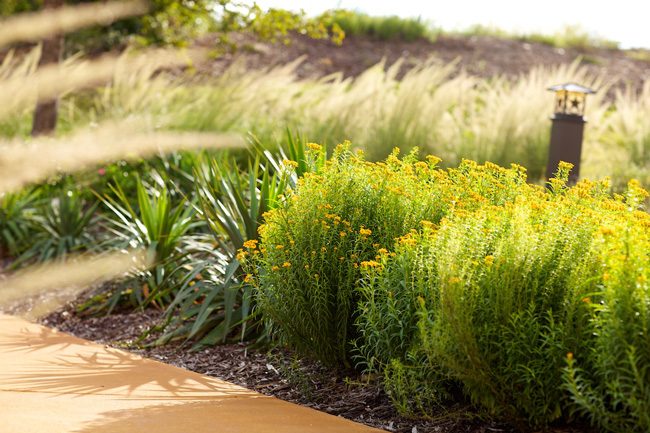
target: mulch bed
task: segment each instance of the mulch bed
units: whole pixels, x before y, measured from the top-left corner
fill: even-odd
[[[452,407],[432,420],[416,420],[403,417],[397,413],[380,384],[358,376],[351,372],[335,372],[312,360],[301,358],[285,348],[252,349],[244,343],[221,345],[197,351],[190,351],[188,346],[173,343],[162,347],[143,347],[137,343],[138,338],[161,318],[161,312],[151,309],[139,312],[123,312],[101,317],[84,317],[76,314],[75,305],[71,303],[59,310],[41,319],[42,324],[82,338],[120,348],[175,366],[222,379],[262,393],[391,432],[418,433],[477,433],[500,432],[510,433],[518,431],[515,427],[482,419],[471,412],[469,406]],[[587,430],[556,429],[555,432],[586,432]]]

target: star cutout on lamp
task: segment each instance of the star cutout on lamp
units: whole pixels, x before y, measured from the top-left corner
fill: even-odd
[[[581,101],[577,98],[575,98],[571,100],[571,105],[572,109],[578,110],[580,107]]]

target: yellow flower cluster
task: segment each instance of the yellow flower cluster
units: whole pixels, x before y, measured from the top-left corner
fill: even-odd
[[[300,165],[295,161],[286,159],[282,161],[282,162],[284,166],[290,169],[294,169],[298,167]]]
[[[437,228],[435,224],[430,221],[426,220],[422,220],[421,223],[422,226],[426,229],[430,230],[434,230]]]
[[[602,226],[598,229],[601,234],[606,236],[614,233],[614,230],[610,227]]]
[[[417,240],[414,238],[413,233],[409,233],[405,235],[398,238],[397,241],[400,245],[413,246],[417,245]]]

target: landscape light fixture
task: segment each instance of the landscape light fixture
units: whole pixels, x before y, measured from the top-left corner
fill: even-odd
[[[584,116],[586,100],[586,95],[596,93],[592,89],[573,83],[567,83],[549,87],[548,90],[555,92],[555,104],[554,113],[551,118],[552,122],[549,155],[545,178],[550,179],[556,171],[561,161],[569,162],[574,166],[569,176],[569,183],[574,184],[579,177],[581,153],[585,120]]]

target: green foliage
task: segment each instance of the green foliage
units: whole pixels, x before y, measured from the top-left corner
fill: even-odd
[[[184,46],[197,37],[210,31],[249,31],[263,39],[274,41],[281,39],[288,42],[288,32],[297,32],[319,39],[328,38],[340,45],[344,35],[338,26],[326,27],[320,18],[308,18],[304,12],[298,13],[272,8],[266,11],[257,5],[230,1],[204,0],[149,0],[150,12],[140,17],[122,20],[107,26],[86,29],[73,33],[66,38],[67,52],[108,50],[134,41],[140,45],[159,44]],[[10,0],[0,5],[0,17],[7,16],[17,13],[35,11],[42,8],[42,0]],[[93,2],[98,0],[67,0],[66,3],[73,4]],[[226,36],[221,42],[229,42]]]
[[[112,194],[107,194],[101,199],[112,215],[108,220],[107,228],[109,237],[103,247],[108,249],[145,248],[153,258],[154,266],[136,276],[136,282],[124,291],[119,290],[105,303],[90,306],[93,311],[111,310],[126,296],[133,305],[145,306],[153,302],[160,306],[169,304],[184,274],[183,268],[184,258],[188,253],[180,247],[194,223],[193,214],[195,209],[183,200],[175,205],[166,187],[146,189],[140,181],[136,186],[135,206],[118,182],[110,186]]]
[[[198,340],[197,346],[217,344],[235,336],[237,330],[241,339],[255,333],[259,328],[257,323],[251,316],[254,303],[249,279],[241,268],[240,261],[245,255],[244,248],[257,242],[258,229],[262,222],[264,213],[276,206],[287,185],[287,178],[283,170],[272,174],[270,170],[263,166],[259,157],[248,165],[247,171],[241,172],[235,162],[222,158],[197,161],[194,173],[199,214],[211,232],[210,246],[219,245],[219,250],[204,246],[205,254],[191,263],[191,277],[187,278],[167,310],[168,327],[164,335],[159,339],[159,343],[181,338]]]
[[[626,56],[634,60],[647,63],[650,63],[650,50],[641,48],[639,49],[633,49],[625,50],[624,53]]]
[[[259,308],[283,340],[300,350],[336,366],[353,360],[366,372],[383,373],[385,387],[400,412],[425,416],[456,395],[458,388],[489,415],[541,429],[573,412],[584,415],[603,428],[615,431],[645,431],[648,405],[648,296],[648,214],[637,210],[645,198],[643,190],[632,182],[627,198],[608,196],[609,183],[584,181],[568,188],[569,164],[562,164],[546,189],[526,183],[525,170],[517,166],[507,169],[465,161],[456,169],[440,170],[411,156],[401,161],[394,154],[384,163],[371,164],[342,148],[316,173],[307,173],[287,200],[267,216],[259,248],[251,246],[245,268],[255,271]]]
[[[585,51],[593,49],[619,49],[619,43],[615,41],[595,36],[591,34],[579,26],[566,26],[556,33],[549,35],[534,33],[518,37],[522,40],[540,43],[560,48],[570,48]]]
[[[34,228],[32,222],[33,216],[36,211],[35,207],[40,194],[38,189],[26,190],[12,194],[6,193],[0,194],[0,257],[9,256],[16,257],[26,250],[33,240],[33,236]]]
[[[254,265],[260,267],[259,274],[260,292],[258,297],[261,313],[275,325],[281,336],[302,351],[311,354],[329,364],[349,364],[351,343],[357,333],[352,321],[358,297],[354,290],[362,268],[376,264],[377,248],[389,247],[395,237],[403,235],[427,216],[437,221],[444,212],[440,191],[431,191],[415,181],[430,165],[426,163],[416,163],[416,156],[412,155],[401,161],[394,155],[380,165],[366,163],[360,156],[353,155],[346,146],[340,146],[330,160],[317,173],[308,173],[299,181],[296,189],[279,208],[267,215],[266,224],[261,231],[261,261],[253,260]],[[306,153],[316,155],[323,151],[319,145],[311,144]],[[432,160],[431,166],[436,164],[438,160]]]
[[[289,32],[296,32],[317,39],[330,39],[335,43],[340,45],[345,35],[337,24],[331,23],[324,17],[308,18],[304,11],[294,12],[282,9],[271,8],[266,11],[262,10],[256,3],[251,6],[238,3],[223,2],[223,9],[220,15],[219,27],[223,32],[238,31],[249,31],[263,39],[275,42],[279,40],[290,44]]]
[[[96,217],[95,212],[98,205],[97,200],[89,203],[78,190],[69,188],[64,185],[59,188],[53,189],[51,195],[45,197],[36,208],[35,212],[26,220],[31,226],[31,237],[29,241],[29,247],[24,250],[13,265],[16,266],[34,260],[41,262],[56,259],[64,260],[68,254],[83,252],[92,248],[96,239],[91,230]]]
[[[430,31],[428,26],[419,18],[403,18],[396,16],[387,16],[379,17],[342,9],[325,12],[320,18],[331,26],[338,26],[345,34],[354,36],[365,35],[382,40],[392,40],[397,39],[410,42],[429,36]]]
[[[44,0],[4,0],[0,5],[0,17],[8,16],[14,14],[27,12],[31,12],[41,8]]]
[[[183,202],[174,205],[169,193],[165,187],[158,190],[152,189],[149,193],[142,184],[138,182],[136,188],[137,209],[131,206],[130,199],[118,183],[112,186],[111,189],[115,197],[108,195],[103,198],[104,203],[114,216],[111,225],[116,229],[112,232],[120,238],[124,246],[141,247],[147,248],[154,256],[155,263],[164,263],[173,258],[182,238],[188,230],[192,221],[192,207]]]
[[[401,414],[406,416],[428,418],[434,410],[443,408],[444,404],[452,401],[450,391],[453,387],[447,376],[442,370],[434,368],[422,368],[421,365],[428,362],[424,356],[408,353],[408,363],[403,363],[397,359],[393,359],[384,369],[384,388],[389,396],[393,405]]]
[[[584,323],[574,321],[580,312],[578,300],[595,289],[593,281],[583,279],[596,268],[593,256],[589,252],[596,219],[579,217],[585,213],[579,206],[564,207],[554,199],[548,208],[537,212],[538,199],[529,204],[517,203],[498,210],[489,209],[452,219],[435,234],[435,246],[438,275],[431,290],[436,292],[431,300],[427,295],[422,309],[429,317],[429,323],[420,325],[425,351],[456,379],[460,381],[472,400],[493,414],[526,421],[533,426],[543,426],[562,415],[561,369],[566,352],[579,352]]]
[[[182,44],[201,33],[214,28],[215,24],[214,12],[216,12],[217,2],[210,0],[149,0],[150,12],[142,17],[126,19],[107,26],[84,29],[69,35],[67,39],[68,51],[75,52],[80,49],[91,51],[109,49],[122,44],[131,36],[135,36],[140,43],[147,44]],[[41,9],[43,5],[43,0],[4,0],[0,6],[0,17],[25,12],[33,12]],[[98,0],[66,0],[67,4],[91,3]]]
[[[586,416],[595,424],[604,430],[619,432],[644,432],[650,430],[650,306],[650,226],[645,212],[638,212],[636,222],[633,218],[613,221],[600,229],[596,241],[599,245],[600,260],[603,268],[598,283],[599,290],[597,298],[589,300],[589,312],[591,331],[587,336],[588,349],[583,353],[568,356],[565,374],[566,389],[577,412]],[[632,183],[627,201],[630,210],[635,209],[648,194]]]
[[[605,257],[618,257],[631,246],[625,243],[604,251],[599,235],[608,224],[618,221],[624,225],[613,230],[629,241],[639,239],[638,251],[646,251],[648,216],[645,212],[630,212],[640,206],[641,197],[628,206],[607,196],[607,184],[584,181],[570,189],[566,187],[569,166],[562,165],[548,192],[523,183],[504,182],[503,187],[515,193],[516,199],[479,206],[472,211],[451,211],[438,227],[425,226],[416,236],[398,241],[394,256],[390,254],[361,281],[362,300],[357,322],[362,332],[358,350],[368,367],[392,372],[397,364],[423,370],[419,374],[439,375],[442,370],[448,378],[458,381],[471,400],[494,415],[537,427],[547,425],[578,407],[601,426],[616,431],[629,431],[615,424],[620,414],[607,415],[623,408],[628,427],[643,425],[648,402],[646,381],[648,342],[634,336],[646,335],[647,285],[636,292],[641,298],[627,300],[626,285],[617,285],[609,294],[613,303],[625,303],[627,307],[611,326],[620,333],[606,336],[599,328],[600,319],[607,323],[599,305],[607,298],[601,291]],[[464,187],[478,194],[477,204],[490,197],[476,188],[487,166],[470,168]],[[584,372],[571,368],[563,375],[567,352],[584,362]],[[619,262],[618,270],[638,283],[646,279]],[[563,388],[565,383],[571,384],[572,403]],[[408,363],[415,353],[427,360]],[[592,391],[589,379],[602,387]],[[602,376],[594,380],[592,370],[600,371]],[[597,346],[593,340],[618,347]],[[611,364],[603,364],[598,358],[610,359]],[[639,236],[629,234],[632,227],[636,229]],[[618,376],[611,372],[618,365]],[[416,407],[419,397],[412,397]]]

